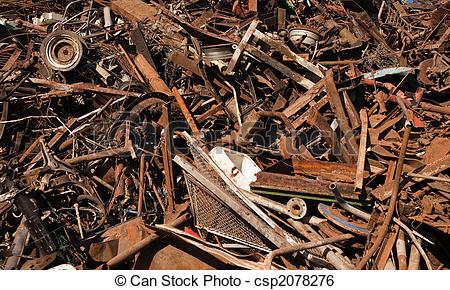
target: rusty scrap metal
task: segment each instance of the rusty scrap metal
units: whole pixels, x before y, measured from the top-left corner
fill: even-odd
[[[407,1],[280,1],[114,0],[34,1],[2,1],[0,12],[0,269],[46,269],[66,263],[78,269],[206,268],[291,269],[450,269],[450,256],[444,246],[450,242],[450,145],[448,141],[450,116],[449,1],[423,1],[421,5]],[[165,257],[178,251],[186,260],[175,262]],[[159,238],[162,246],[152,247]]]

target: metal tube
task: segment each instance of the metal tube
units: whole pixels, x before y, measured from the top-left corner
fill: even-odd
[[[395,222],[407,233],[411,239],[413,243],[418,250],[425,262],[428,270],[432,270],[433,269],[430,261],[428,257],[422,247],[419,240],[416,238],[412,230],[411,230],[403,223],[399,220],[395,218],[394,217],[394,222]]]
[[[104,19],[104,28],[108,29],[109,30],[113,25],[113,21],[111,9],[109,6],[105,6],[103,9]]]
[[[239,104],[237,96],[237,93],[234,87],[229,82],[225,81],[224,82],[225,84],[230,87],[233,93],[233,95],[235,103],[236,108],[237,120],[240,127],[242,127],[242,118],[241,113],[239,108]]]
[[[450,178],[437,177],[433,176],[426,175],[413,173],[408,173],[407,176],[411,177],[415,177],[420,178],[432,180],[446,182],[450,182]]]
[[[25,216],[23,216],[20,224],[15,233],[13,243],[14,245],[11,251],[11,256],[9,256],[6,260],[6,262],[4,268],[6,270],[13,270],[17,268],[19,264],[20,260],[20,256],[21,256],[24,249],[26,247],[29,235],[29,230],[27,226],[26,225],[26,220]]]
[[[106,188],[112,191],[114,191],[114,187],[109,184],[102,179],[97,176],[96,177],[95,175],[91,177],[100,184],[104,186]]]
[[[398,263],[399,270],[406,270],[407,268],[407,264],[406,247],[404,231],[401,229],[400,229],[396,243],[396,249],[397,253]]]
[[[420,253],[417,247],[413,244],[414,245],[411,245],[409,261],[408,266],[408,270],[419,270],[420,268],[420,262],[421,258]]]
[[[294,219],[299,219],[303,217],[306,213],[307,208],[303,208],[299,211],[301,212],[300,214],[296,214],[290,211],[289,210],[287,206],[267,198],[256,194],[250,191],[243,190],[241,189],[251,201],[259,205],[275,211],[281,213],[290,217]]]
[[[316,249],[322,256],[326,258],[326,260],[338,270],[345,270],[354,269],[354,265],[353,265],[345,258],[341,254],[334,251],[331,246],[320,246]],[[298,221],[295,221],[291,219],[288,219],[289,224],[291,224],[301,235],[305,237],[311,241],[315,242],[323,240],[322,236],[315,231],[310,225],[302,223]]]

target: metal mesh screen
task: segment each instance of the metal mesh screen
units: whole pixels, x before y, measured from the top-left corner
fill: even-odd
[[[261,250],[270,251],[269,242],[259,233],[255,230],[237,213],[236,213],[222,201],[217,198],[211,191],[198,182],[191,176],[185,172],[186,180],[197,225],[197,227],[226,238]],[[240,199],[219,175],[209,163],[197,150],[196,146],[191,146],[191,152],[193,155],[197,170],[205,177],[228,193],[230,197],[243,206],[247,208],[249,207],[243,202]]]
[[[191,198],[192,206],[197,227],[205,230],[209,232],[237,242],[255,248],[266,251],[270,251],[270,249],[262,236],[251,228],[240,216],[233,212],[213,195],[210,191],[200,184],[191,176],[187,173],[185,173],[188,191]]]

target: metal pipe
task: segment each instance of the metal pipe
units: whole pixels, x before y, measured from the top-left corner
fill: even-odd
[[[339,253],[334,251],[332,246],[321,246],[317,247],[317,251],[334,267],[339,270],[345,270],[354,269],[354,265],[353,265],[343,256]],[[298,221],[295,221],[291,219],[288,219],[289,224],[291,224],[297,232],[311,241],[316,242],[323,240],[323,237],[314,230],[310,225],[302,223]]]
[[[113,21],[111,8],[109,6],[105,6],[103,9],[104,19],[104,28],[107,28],[105,29],[110,30],[111,26],[113,26]]]
[[[225,81],[224,82],[225,84],[230,87],[233,93],[233,97],[235,102],[236,109],[237,119],[239,126],[240,127],[242,127],[242,118],[241,113],[239,108],[239,104],[237,96],[237,93],[234,87],[229,82]]]
[[[109,184],[102,179],[97,176],[96,177],[95,175],[91,177],[100,184],[102,185],[109,190],[114,191],[114,187]]]
[[[450,107],[444,106],[446,107],[442,106],[434,105],[429,103],[423,102],[422,102],[419,104],[421,108],[427,111],[429,111],[443,114],[450,115]]]
[[[17,268],[19,264],[20,260],[20,256],[22,255],[23,251],[27,244],[29,235],[29,230],[26,224],[26,217],[23,215],[21,222],[14,235],[13,245],[14,245],[11,251],[11,255],[6,260],[4,268],[6,270],[13,270]]]
[[[394,217],[394,222],[395,222],[406,232],[407,232],[413,243],[418,250],[425,262],[428,270],[432,270],[433,269],[430,261],[428,257],[422,247],[420,241],[415,236],[412,230],[411,230],[403,223],[399,220],[395,218]]]
[[[146,248],[152,243],[162,237],[156,233],[149,236],[138,242],[129,248],[121,252],[106,263],[106,267],[109,269],[116,267],[128,259],[132,257]],[[182,224],[189,220],[191,216],[189,213],[186,213],[166,225],[173,227],[177,227]]]
[[[396,171],[394,179],[392,186],[391,198],[390,199],[388,211],[381,227],[379,231],[376,239],[371,248],[365,254],[357,265],[356,268],[360,270],[364,268],[364,267],[373,255],[378,249],[382,243],[385,237],[388,230],[389,225],[393,217],[396,205],[399,188],[400,181],[403,169],[403,165],[406,153],[407,146],[409,138],[411,131],[411,127],[407,124],[404,134],[399,156],[397,163]]]
[[[52,253],[58,251],[58,247],[51,236],[51,234],[45,226],[42,220],[38,209],[35,204],[31,201],[29,197],[23,194],[18,194],[15,199],[15,203],[26,218],[30,234],[37,247],[43,255],[47,255]]]
[[[419,270],[420,268],[420,262],[421,258],[420,253],[417,247],[413,244],[414,245],[411,245],[409,261],[408,266],[408,270]]]
[[[304,206],[300,206],[299,213],[295,213],[289,210],[287,206],[267,198],[256,194],[250,191],[243,190],[241,189],[251,201],[257,204],[266,208],[270,209],[288,216],[294,219],[300,219],[305,215],[307,210],[306,205]]]
[[[401,228],[400,230],[397,238],[396,245],[396,249],[397,253],[398,263],[399,270],[406,270],[407,268],[407,261],[406,250],[405,235],[403,230]]]
[[[318,247],[330,244],[347,240],[348,240],[354,237],[350,234],[344,234],[336,237],[326,238],[322,240],[318,241],[314,241],[282,248],[275,250],[271,252],[266,257],[264,262],[266,270],[271,268],[271,264],[274,258],[279,255],[284,255],[300,251]]]

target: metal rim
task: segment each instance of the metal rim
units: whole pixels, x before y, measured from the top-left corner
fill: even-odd
[[[48,37],[49,38],[47,42],[45,42],[44,55],[44,59],[46,62],[52,69],[62,71],[69,71],[73,69],[78,65],[81,60],[83,52],[82,44],[78,38],[78,36],[63,32],[55,35],[50,34]]]

